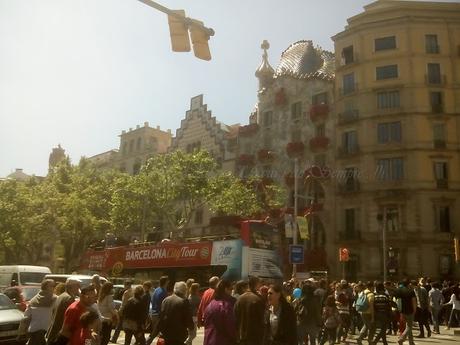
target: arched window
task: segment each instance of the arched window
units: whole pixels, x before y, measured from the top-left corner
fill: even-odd
[[[125,155],[127,154],[127,142],[124,142],[123,145],[122,150],[122,154]]]
[[[141,150],[142,138],[138,138],[137,141],[136,146],[136,150],[139,151]]]
[[[133,138],[130,142],[129,147],[129,151],[130,153],[133,152],[134,146],[134,140]]]

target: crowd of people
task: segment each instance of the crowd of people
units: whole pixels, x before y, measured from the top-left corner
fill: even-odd
[[[25,312],[25,321],[21,328],[28,333],[29,345],[106,345],[111,342],[116,344],[121,331],[125,333],[124,344],[129,345],[134,341],[139,345],[161,344],[168,345],[192,345],[196,337],[198,328],[204,328],[204,345],[318,345],[346,342],[354,335],[354,341],[360,345],[366,340],[369,345],[380,343],[387,345],[387,334],[398,335],[398,344],[403,344],[407,339],[410,345],[414,345],[414,337],[430,337],[432,333],[440,334],[442,323],[448,328],[460,324],[460,288],[459,284],[433,282],[425,278],[415,281],[403,280],[397,284],[390,282],[361,282],[350,284],[344,280],[329,284],[324,280],[309,279],[299,282],[293,279],[282,284],[268,284],[255,277],[234,283],[217,277],[210,277],[208,288],[201,294],[200,285],[192,279],[172,283],[167,276],[162,276],[156,284],[146,280],[142,285],[133,286],[131,281],[125,281],[119,310],[114,303],[112,283],[108,281],[101,284],[100,276],[94,275],[92,285],[81,287],[79,281],[69,278],[66,283],[57,285],[50,279],[43,281],[40,292],[31,300]],[[413,336],[414,322],[418,323],[419,335]]]

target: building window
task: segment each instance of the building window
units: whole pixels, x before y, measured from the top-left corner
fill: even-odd
[[[137,141],[136,146],[136,150],[139,151],[141,150],[142,138],[138,138]]]
[[[131,141],[130,139],[129,147],[129,151],[130,153],[133,152],[134,148],[134,139],[132,139]]]
[[[300,119],[301,117],[302,106],[301,102],[297,102],[291,105],[291,119]]]
[[[377,108],[380,109],[384,109],[399,108],[400,106],[400,95],[399,91],[387,91],[383,92],[378,92],[377,95]]]
[[[199,209],[195,211],[194,220],[194,224],[202,224],[203,222],[203,209]]]
[[[354,62],[354,57],[353,46],[351,46],[343,48],[342,53],[342,61],[344,65],[346,65]]]
[[[313,105],[328,104],[328,96],[327,92],[322,93],[318,94],[317,94],[312,97],[312,103]]]
[[[435,221],[437,230],[441,232],[451,232],[450,206],[444,205],[439,205],[435,207]]]
[[[135,175],[139,174],[139,173],[141,169],[141,164],[142,166],[141,162],[138,161],[134,163],[133,168],[133,175]]]
[[[404,173],[403,158],[391,158],[389,159],[382,159],[378,160],[377,165],[377,175],[380,180],[400,180],[404,178]]]
[[[345,153],[356,153],[358,150],[358,146],[357,133],[354,129],[353,131],[348,131],[343,133],[342,142],[343,140],[343,149]]]
[[[398,77],[398,65],[389,65],[385,66],[381,66],[376,68],[376,79],[379,80],[389,79]]]
[[[433,114],[434,113],[443,113],[442,92],[436,91],[434,92],[430,92],[430,101]]]
[[[389,232],[398,232],[400,229],[399,207],[395,206],[386,206],[384,210],[384,214],[386,223],[386,230]]]
[[[428,74],[427,79],[428,77],[428,83],[431,84],[441,84],[442,79],[441,77],[441,73],[440,64],[438,63],[428,63],[427,68]]]
[[[435,123],[433,126],[433,133],[434,147],[437,148],[442,148],[446,147],[446,127],[444,123]]]
[[[272,147],[272,136],[270,135],[265,135],[263,138],[263,142],[265,150],[266,149],[271,149]]]
[[[439,47],[437,37],[437,35],[433,34],[426,34],[425,37],[426,53],[431,54],[438,54],[439,52]]]
[[[268,127],[272,125],[273,117],[273,112],[271,111],[267,111],[263,113],[263,125],[264,127]]]
[[[125,155],[127,154],[127,142],[124,142],[123,145],[122,154]]]
[[[447,174],[447,162],[435,162],[434,165],[434,177],[438,183],[438,188],[439,186],[440,182],[441,184],[447,182],[448,177]]]
[[[316,137],[325,137],[325,125],[323,124],[319,125],[318,124],[315,128],[315,131]]]
[[[344,185],[345,191],[350,192],[359,190],[358,189],[358,182],[359,184],[358,177],[358,169],[354,167],[350,167],[352,168],[346,168],[345,171],[345,181]]]
[[[378,51],[392,49],[396,49],[396,40],[395,36],[389,36],[387,37],[386,37],[375,39],[375,51]]]
[[[378,144],[382,144],[390,142],[401,142],[401,122],[397,121],[399,122],[382,123],[378,124],[377,130]]]
[[[351,93],[355,91],[355,78],[354,73],[350,73],[343,76],[343,94],[345,95]]]
[[[357,228],[357,210],[353,208],[349,208],[351,209],[345,209],[345,239],[352,239],[357,237],[359,231]]]

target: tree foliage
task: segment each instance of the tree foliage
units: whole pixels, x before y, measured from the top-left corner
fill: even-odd
[[[227,172],[220,171],[212,157],[205,150],[189,154],[180,151],[163,155],[158,155],[150,159],[137,176],[131,176],[114,171],[100,170],[83,158],[76,166],[67,159],[53,169],[43,181],[33,179],[27,182],[8,180],[0,181],[0,250],[4,255],[6,263],[39,262],[44,247],[59,240],[62,245],[65,265],[68,271],[77,267],[81,252],[95,239],[102,239],[107,232],[113,232],[126,238],[132,234],[147,233],[155,226],[174,233],[188,225],[194,213],[206,206],[216,213],[249,217],[280,206],[284,203],[284,191],[275,185],[265,185],[257,178],[244,181]]]

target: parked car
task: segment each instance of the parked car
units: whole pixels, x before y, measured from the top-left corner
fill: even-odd
[[[80,281],[80,285],[81,287],[85,287],[91,284],[92,276],[88,275],[63,274],[47,274],[44,279],[52,279],[57,283],[65,283],[68,278],[72,278],[77,280]],[[108,280],[104,277],[100,277],[101,284],[102,284]]]
[[[17,344],[24,345],[26,342],[26,338],[18,340],[19,330],[19,326],[21,321],[24,317],[22,312],[18,310],[15,304],[4,294],[0,293],[0,344],[6,344],[10,345]]]
[[[0,288],[5,288],[17,285],[21,286],[30,285],[40,285],[45,275],[51,273],[51,271],[48,267],[42,266],[20,265],[4,265],[0,267]]]

